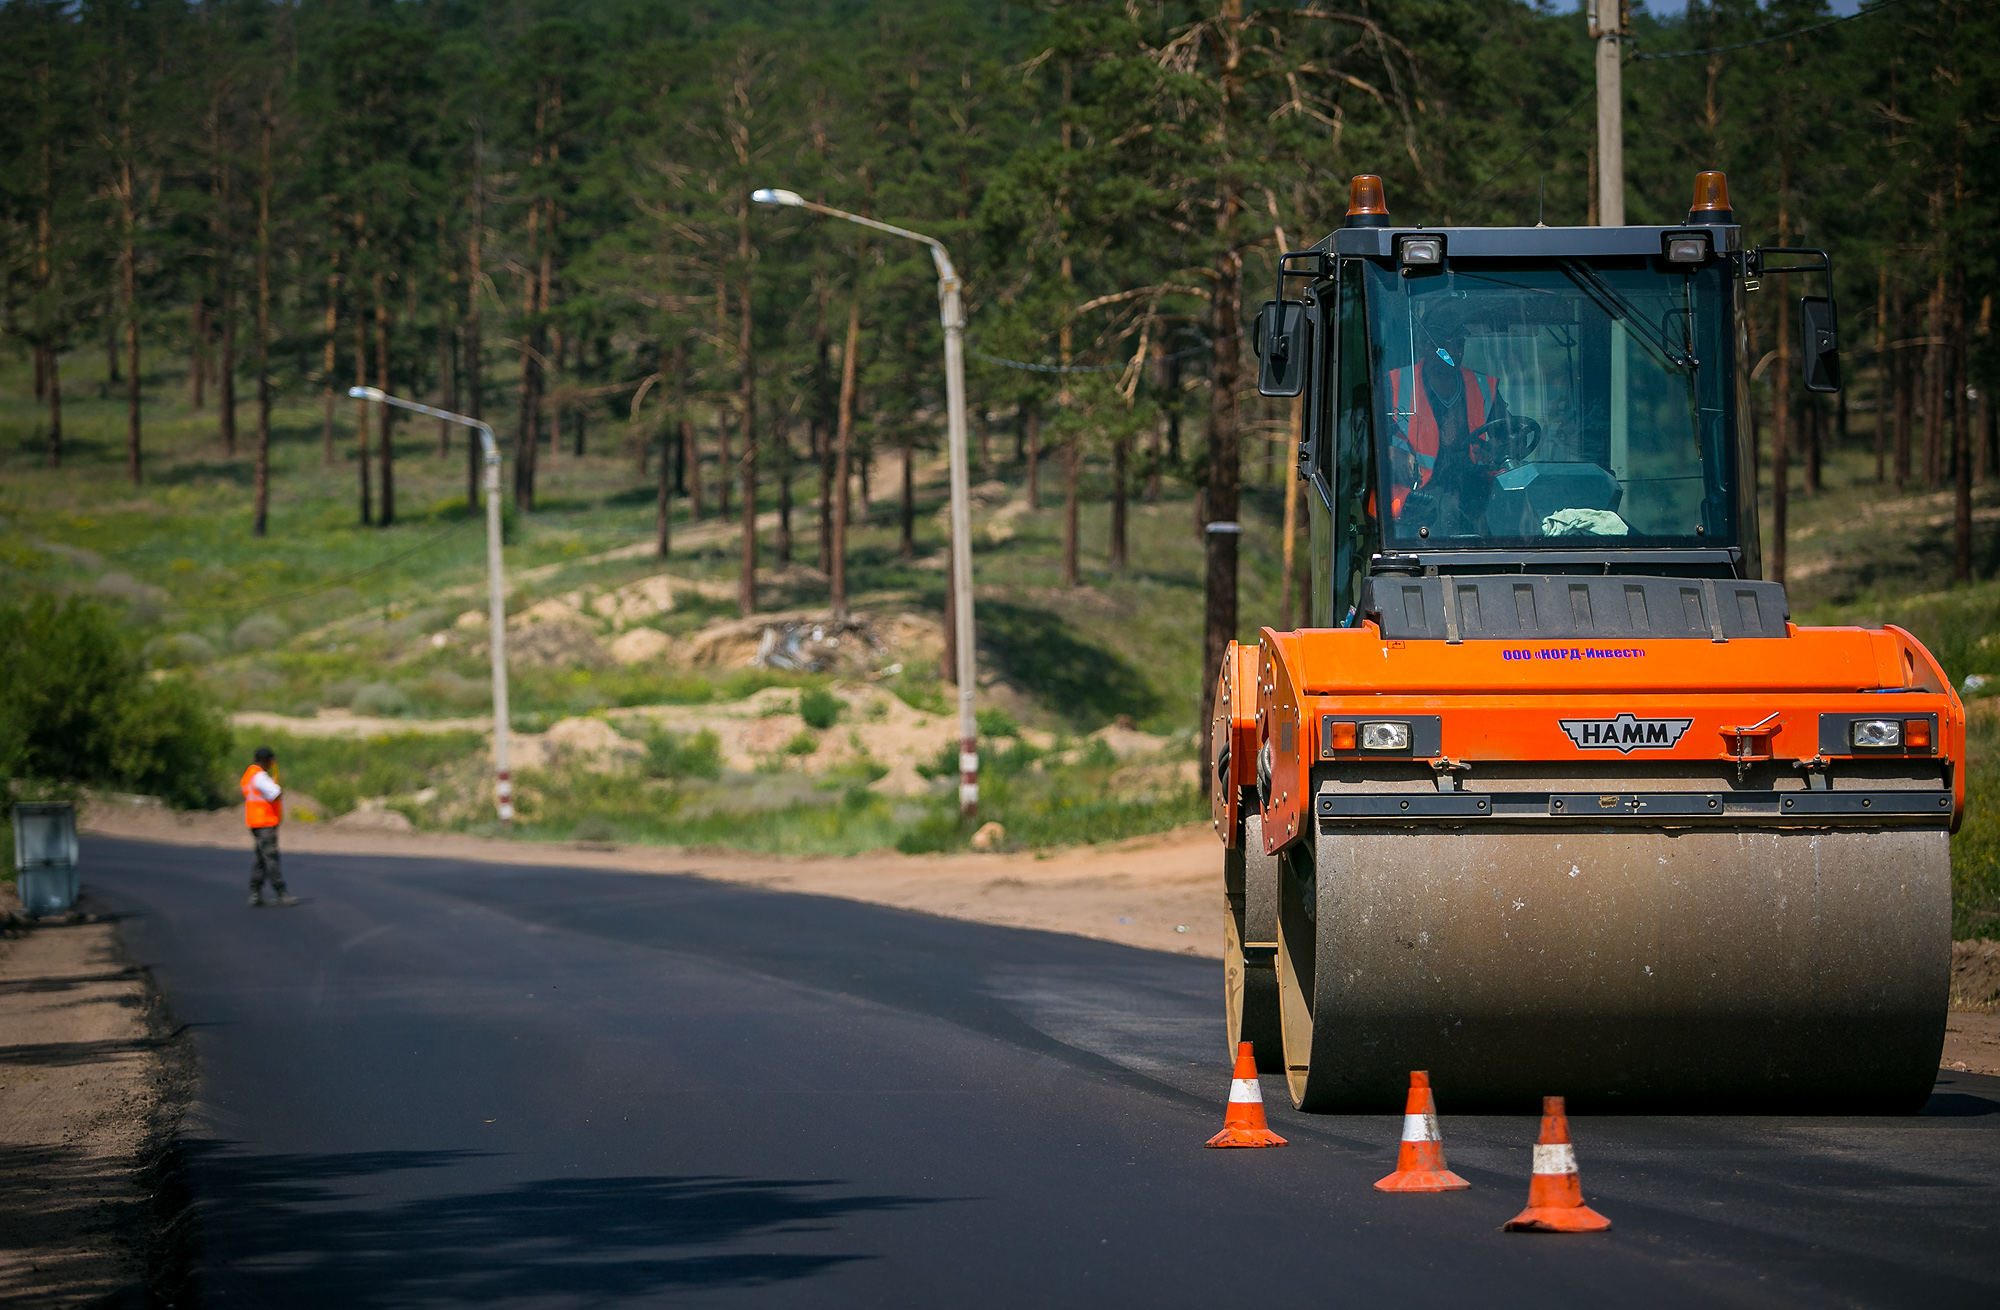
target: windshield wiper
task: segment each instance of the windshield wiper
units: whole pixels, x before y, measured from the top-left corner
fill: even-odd
[[[1621,320],[1668,364],[1692,373],[1698,369],[1699,361],[1683,347],[1675,344],[1643,317],[1638,308],[1602,279],[1594,269],[1576,259],[1563,259],[1558,262],[1565,273],[1611,318]]]

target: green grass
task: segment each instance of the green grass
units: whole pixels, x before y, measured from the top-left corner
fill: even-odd
[[[326,806],[329,818],[350,812],[362,799],[405,794],[421,790],[482,750],[483,734],[468,731],[430,734],[404,733],[361,738],[313,737],[239,729],[236,734],[237,756],[247,762],[256,746],[270,746],[277,755],[276,774],[286,788],[311,796]]]

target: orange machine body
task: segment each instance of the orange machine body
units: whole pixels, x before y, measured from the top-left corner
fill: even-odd
[[[1842,760],[1886,757],[1827,747],[1823,715],[1874,716],[1921,726],[1926,742],[1886,754],[1897,761],[1940,765],[1950,790],[1951,824],[1955,831],[1964,809],[1965,709],[1931,654],[1902,629],[1804,628],[1789,624],[1786,639],[1715,642],[1697,639],[1403,641],[1384,639],[1372,621],[1351,628],[1262,633],[1258,650],[1232,644],[1217,691],[1217,726],[1227,715],[1229,759],[1214,760],[1216,828],[1227,845],[1245,790],[1262,799],[1266,853],[1276,853],[1309,830],[1315,764],[1381,759],[1322,739],[1330,725],[1402,716],[1436,721],[1436,734],[1395,758],[1422,761],[1439,773],[1459,773],[1475,789],[1482,764],[1533,763],[1560,775],[1566,766],[1612,764],[1642,775],[1649,765],[1790,765],[1785,784],[1809,791],[1811,770],[1840,771]],[[1256,760],[1268,751],[1268,787],[1261,785]],[[1650,742],[1634,724],[1664,724]]]

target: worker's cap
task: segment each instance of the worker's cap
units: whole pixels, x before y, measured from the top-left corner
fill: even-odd
[[[258,763],[265,763],[275,759],[275,752],[267,746],[260,746],[254,752],[253,758]]]

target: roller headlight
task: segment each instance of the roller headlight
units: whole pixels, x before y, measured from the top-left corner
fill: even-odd
[[[1856,749],[1893,749],[1901,746],[1903,739],[1902,723],[1892,719],[1867,719],[1854,721],[1851,726],[1851,742]]]
[[[1365,722],[1360,725],[1360,749],[1371,751],[1407,751],[1410,746],[1410,728],[1407,722]]]

